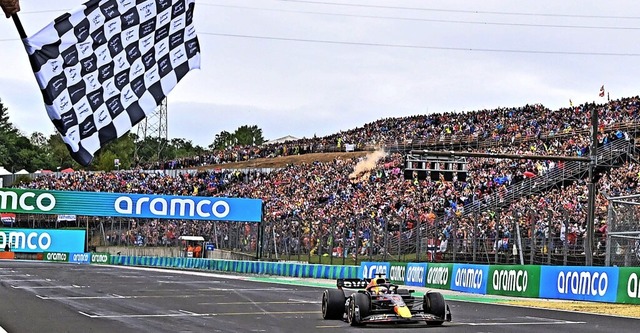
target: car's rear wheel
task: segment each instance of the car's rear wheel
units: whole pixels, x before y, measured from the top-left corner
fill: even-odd
[[[424,295],[423,302],[423,307],[425,312],[436,316],[444,319],[446,314],[446,304],[444,298],[441,293],[435,292],[429,292]],[[443,325],[444,320],[440,321],[431,321],[426,324],[430,325]]]
[[[342,319],[344,314],[345,306],[345,301],[346,299],[343,290],[335,289],[326,289],[323,294],[322,303],[322,313],[323,319]]]
[[[348,314],[348,320],[351,326],[358,326],[362,325],[362,318],[369,316],[370,308],[371,304],[371,300],[369,296],[362,293],[354,293],[351,297],[351,301],[349,305]],[[358,310],[360,316],[356,315],[356,307]]]

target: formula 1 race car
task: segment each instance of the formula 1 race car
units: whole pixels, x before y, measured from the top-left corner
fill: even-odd
[[[407,324],[424,322],[428,325],[442,325],[444,321],[451,321],[451,312],[442,295],[437,292],[427,292],[422,298],[413,296],[414,290],[402,289],[397,285],[389,283],[380,273],[376,279],[337,279],[337,289],[326,289],[323,294],[322,301],[322,313],[323,319],[337,319],[344,320],[345,316],[351,326],[358,326],[370,323],[390,323]],[[359,289],[348,297],[346,296],[343,288],[354,289]]]

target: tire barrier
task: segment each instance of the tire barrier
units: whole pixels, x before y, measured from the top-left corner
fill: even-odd
[[[174,257],[149,257],[127,256],[111,256],[111,264],[116,265],[168,268],[191,269],[214,271],[230,272],[244,274],[259,274],[303,278],[334,279],[339,279],[357,278],[359,266],[328,265],[281,262],[245,261]]]

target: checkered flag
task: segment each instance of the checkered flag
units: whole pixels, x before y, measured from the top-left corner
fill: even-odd
[[[91,162],[94,153],[107,143],[123,135],[155,109],[180,80],[192,69],[200,67],[200,49],[193,22],[194,0],[93,0],[60,17],[34,35],[23,40],[28,53],[31,65],[41,89],[48,114],[76,161],[85,166]]]

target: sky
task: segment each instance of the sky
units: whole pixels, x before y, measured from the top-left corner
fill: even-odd
[[[522,0],[444,1],[416,0],[197,0],[195,22],[201,48],[201,69],[190,72],[168,96],[168,138],[183,138],[206,148],[221,131],[233,132],[242,125],[259,126],[266,141],[290,135],[298,138],[328,135],[355,128],[382,118],[511,107],[540,103],[552,109],[593,101],[605,102],[598,94],[603,84],[611,99],[639,95],[640,45],[637,40],[640,22],[640,2],[617,0]],[[36,131],[48,135],[54,133],[54,128],[47,116],[37,84],[13,22],[2,17],[0,21],[0,98],[9,111],[10,121],[27,137]],[[82,3],[76,0],[21,0],[20,18],[28,35],[34,34],[54,19]]]

